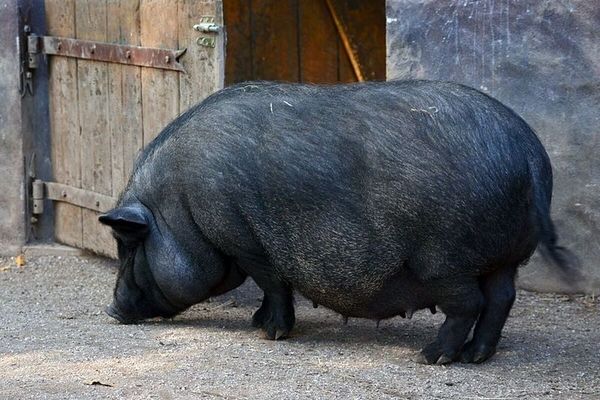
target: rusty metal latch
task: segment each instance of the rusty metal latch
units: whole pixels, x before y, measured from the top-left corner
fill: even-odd
[[[198,24],[193,25],[193,29],[208,35],[203,35],[197,38],[196,43],[201,46],[214,48],[216,43],[216,38],[214,34],[218,34],[222,30],[222,26],[215,23],[215,16],[202,16]]]
[[[27,39],[27,52],[29,56],[29,68],[37,68],[39,54],[43,54],[116,63],[163,69],[185,72],[183,65],[179,63],[179,58],[185,53],[186,49],[167,49],[144,47],[84,40],[70,38],[47,36],[41,36],[31,33]]]
[[[22,98],[28,94],[33,96],[33,70],[38,67],[37,58],[38,46],[30,43],[31,29],[29,25],[25,23],[22,34],[17,36],[17,45],[19,54],[21,59],[20,62],[20,74],[19,91]],[[29,20],[29,15],[24,19]]]
[[[32,213],[35,215],[43,214],[44,210],[43,201],[47,199],[69,203],[81,207],[99,212],[106,212],[115,206],[117,199],[109,196],[94,192],[55,182],[45,182],[39,179],[35,179],[32,184],[32,196],[33,208]]]

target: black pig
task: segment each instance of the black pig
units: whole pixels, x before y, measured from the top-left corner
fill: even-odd
[[[552,173],[549,158],[532,129],[513,111],[483,93],[458,84],[422,81],[402,81],[329,86],[256,82],[233,86],[214,94],[169,124],[141,155],[116,208],[99,219],[113,228],[121,262],[113,302],[106,311],[124,324],[156,316],[172,317],[194,304],[237,287],[249,275],[265,293],[262,304],[253,317],[253,326],[261,327],[272,340],[288,335],[295,322],[293,299],[294,289],[314,302],[345,315],[378,320],[437,306],[447,316],[435,341],[422,350],[418,360],[425,363],[482,362],[493,354],[515,297],[514,280],[518,266],[527,261],[539,242],[553,262],[569,275],[572,256],[558,245],[549,213],[552,189]],[[473,339],[464,344],[475,323]]]

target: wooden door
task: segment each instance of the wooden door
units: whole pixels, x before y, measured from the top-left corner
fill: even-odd
[[[356,69],[360,70],[362,78],[366,80],[385,80],[386,61],[385,10],[385,0],[223,0],[225,24],[229,27],[225,73],[226,85],[248,80],[273,80],[314,83],[353,82],[359,80]],[[354,66],[350,59],[350,53],[354,59]]]
[[[55,238],[60,242],[109,256],[116,256],[115,244],[109,230],[98,222],[98,215],[114,202],[124,187],[131,172],[134,160],[141,149],[155,137],[168,122],[205,97],[223,86],[224,76],[224,31],[213,35],[214,47],[208,46],[201,39],[203,34],[192,28],[206,16],[214,17],[216,24],[222,25],[222,0],[45,0],[48,35],[62,37],[155,48],[188,49],[179,59],[186,72],[59,56],[49,56],[49,95],[52,144],[52,157],[54,180],[59,184],[66,185],[79,195],[80,201],[70,201],[67,191],[63,192],[65,199],[55,202]]]

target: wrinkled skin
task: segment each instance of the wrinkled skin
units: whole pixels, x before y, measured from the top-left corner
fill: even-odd
[[[418,81],[333,86],[257,83],[240,84],[217,93],[172,122],[144,151],[116,208],[99,219],[113,228],[121,263],[112,305],[106,311],[122,323],[133,322],[156,316],[170,317],[207,298],[234,289],[250,276],[264,292],[263,302],[251,321],[272,339],[287,337],[295,322],[293,292],[298,291],[318,305],[329,307],[345,316],[380,320],[398,315],[410,317],[416,309],[439,309],[447,316],[436,339],[421,351],[418,361],[423,363],[482,362],[493,354],[515,297],[514,280],[518,266],[526,261],[541,241],[546,254],[568,273],[572,256],[558,245],[549,214],[552,185],[551,168],[547,154],[528,125],[504,105],[475,90],[454,84]],[[465,343],[474,325],[473,340]]]
[[[100,218],[101,222],[111,224],[116,238],[121,265],[114,293],[114,301],[105,311],[124,324],[158,316],[171,317],[191,306],[211,296],[215,296],[236,288],[244,282],[246,275],[235,266],[231,260],[219,255],[208,247],[203,249],[200,244],[195,251],[186,252],[165,227],[161,230],[148,209],[137,202],[134,206],[123,206]],[[202,257],[202,261],[196,261],[198,256]]]

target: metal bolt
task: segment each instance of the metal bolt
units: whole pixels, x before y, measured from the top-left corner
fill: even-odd
[[[67,192],[63,190],[61,193],[61,196],[64,198],[68,197],[67,196]]]
[[[166,63],[170,63],[170,56],[165,56],[165,61]]]
[[[31,31],[31,29],[29,25],[25,25],[24,28],[23,27],[25,33],[30,33]]]
[[[28,79],[31,79],[32,77],[32,73],[28,71],[28,72],[25,73],[25,77]]]

